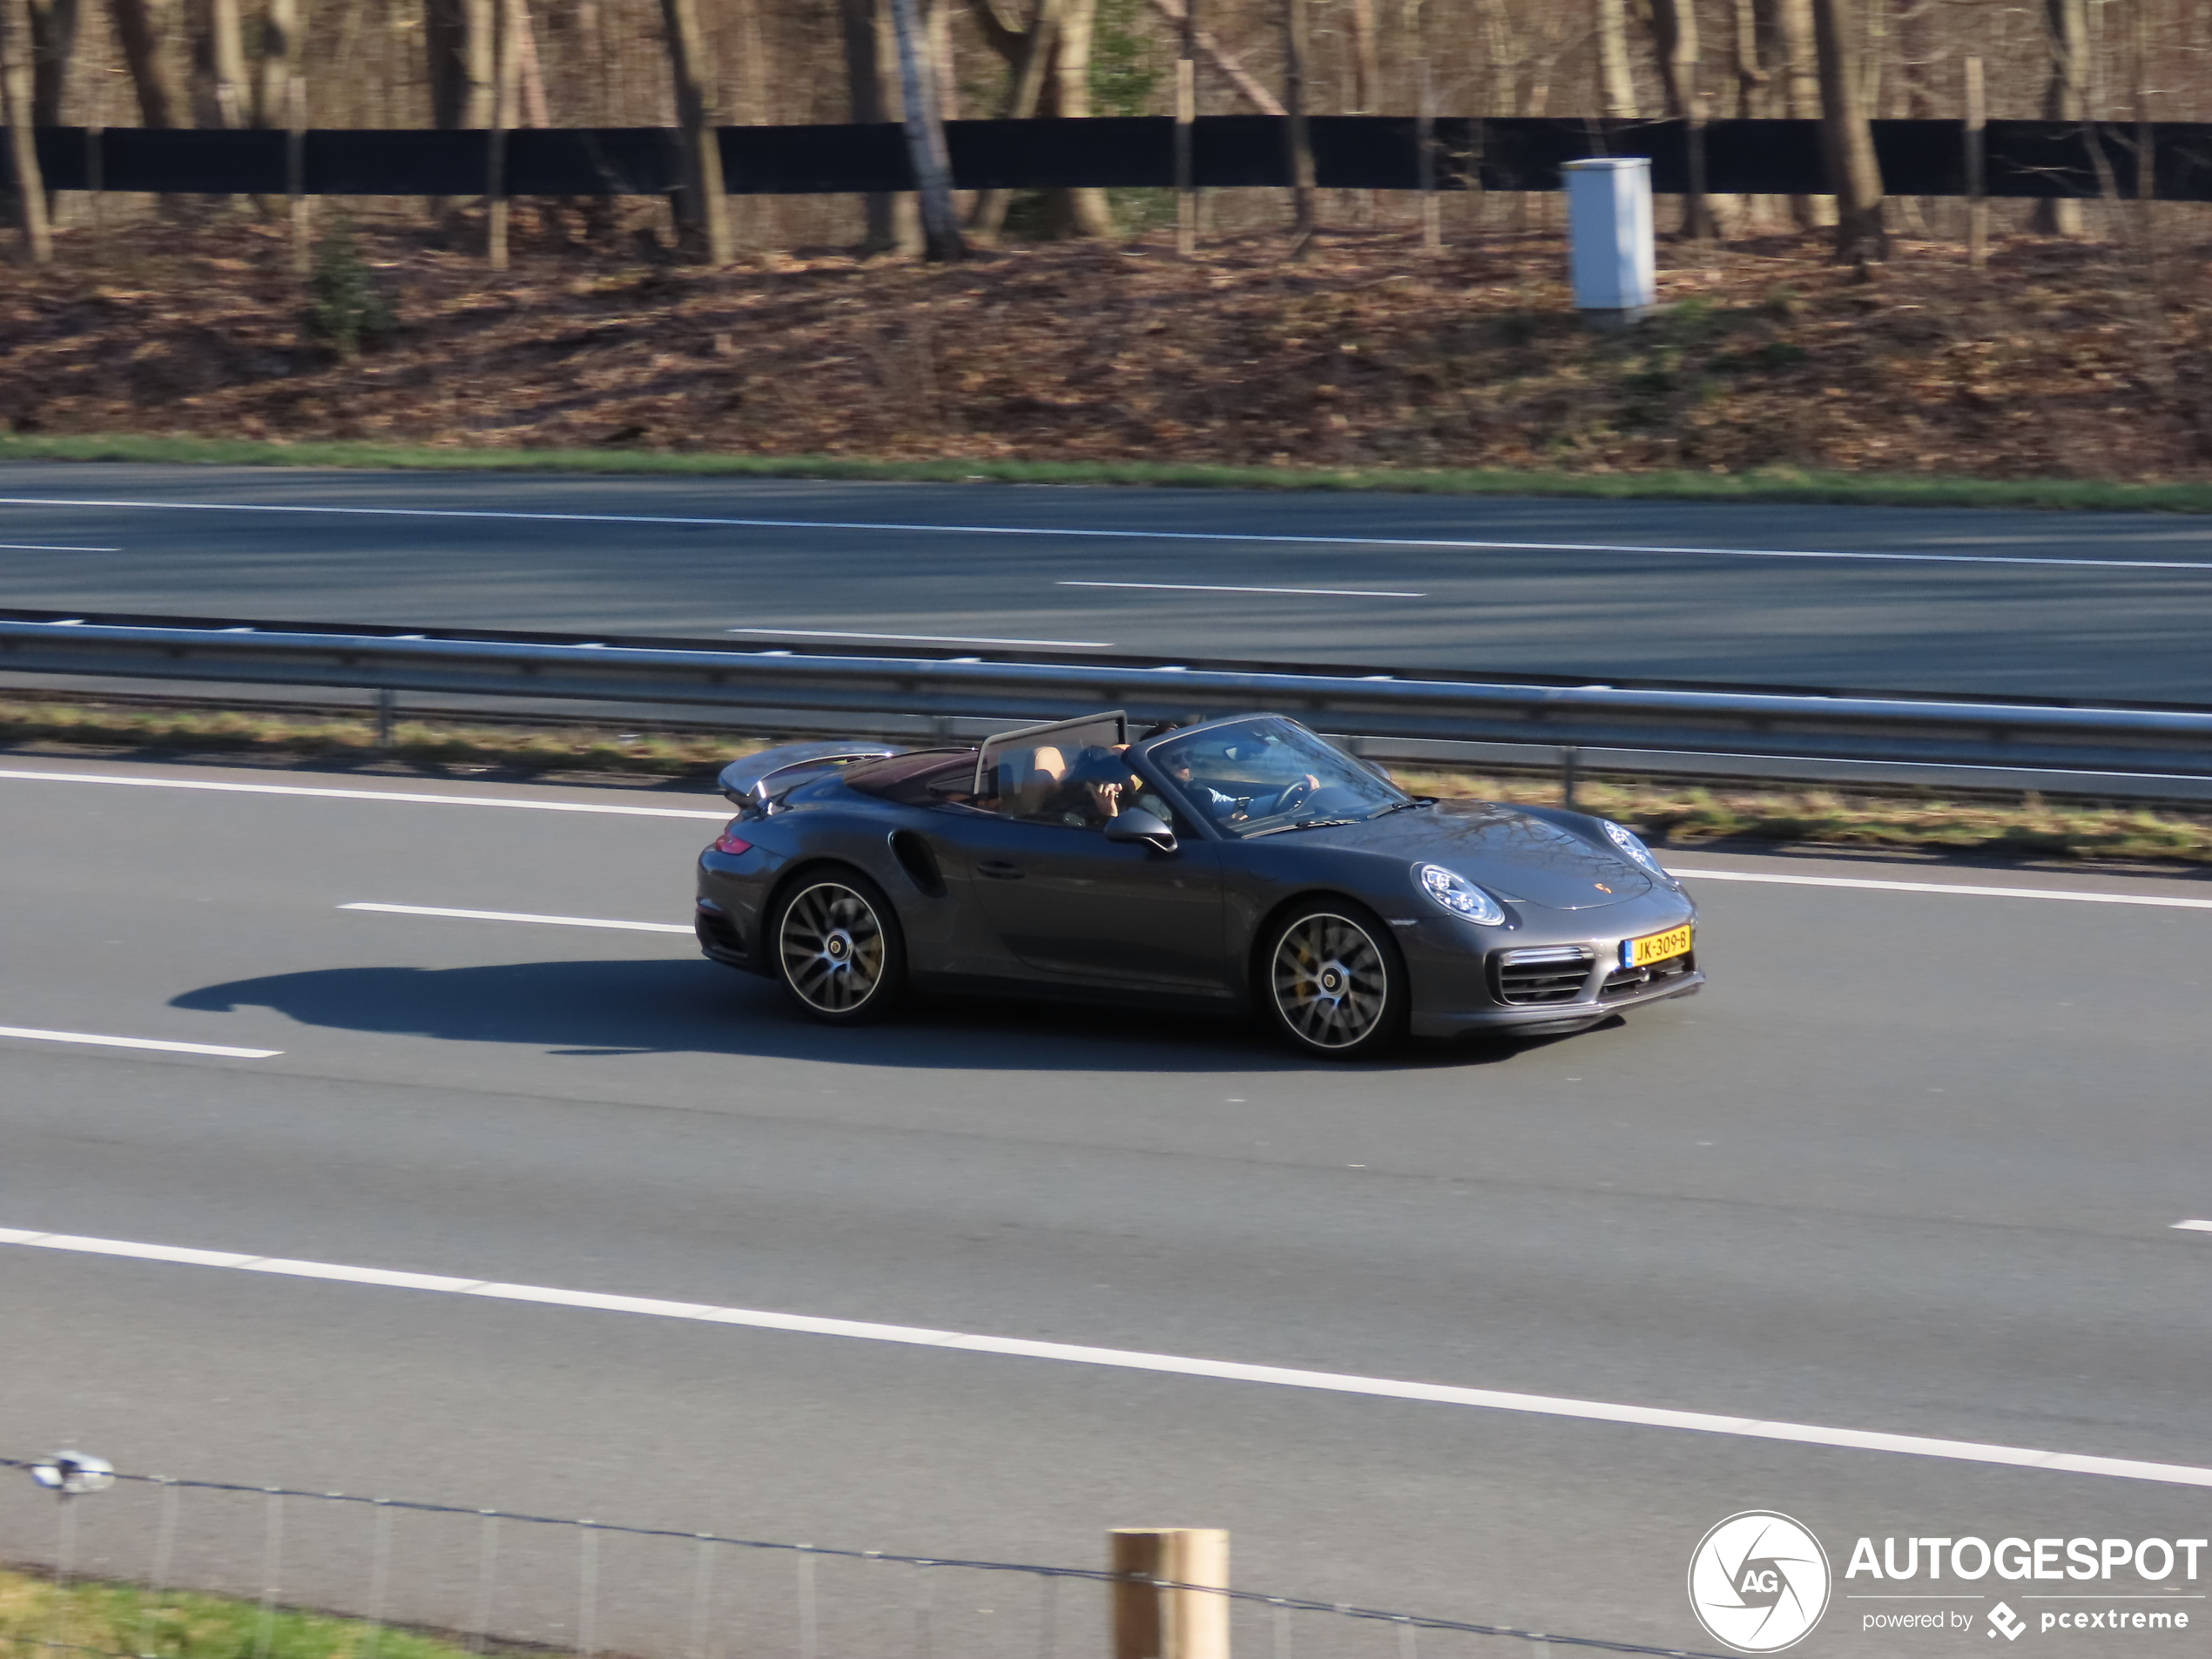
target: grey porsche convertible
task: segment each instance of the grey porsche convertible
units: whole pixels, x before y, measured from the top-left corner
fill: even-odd
[[[710,959],[777,979],[799,1010],[828,1023],[860,1023],[888,1015],[910,988],[1148,1001],[1257,1011],[1301,1051],[1333,1059],[1372,1056],[1406,1035],[1567,1033],[1700,987],[1694,904],[1639,838],[1620,825],[1568,810],[1420,798],[1291,719],[1264,713],[1131,732],[1117,711],[1006,732],[972,747],[910,749],[850,742],[783,745],[733,762],[720,780],[739,813],[698,861],[695,930]]]

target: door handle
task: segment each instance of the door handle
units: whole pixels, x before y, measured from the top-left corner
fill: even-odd
[[[1021,880],[1024,873],[1022,867],[1010,862],[995,860],[980,861],[976,867],[979,874],[988,878],[1000,880]]]

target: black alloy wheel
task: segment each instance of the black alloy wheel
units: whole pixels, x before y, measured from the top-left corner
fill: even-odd
[[[834,868],[802,877],[781,900],[772,928],[778,978],[802,1010],[816,1019],[840,1024],[860,1024],[889,1012],[903,990],[905,970],[903,941],[894,912],[880,887],[857,872]]]
[[[1262,966],[1262,1000],[1282,1033],[1305,1053],[1334,1059],[1368,1058],[1397,1042],[1406,1028],[1410,994],[1403,961],[1383,925],[1362,907],[1340,900],[1303,904],[1278,924]]]

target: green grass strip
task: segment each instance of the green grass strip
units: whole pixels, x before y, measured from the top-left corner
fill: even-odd
[[[759,736],[594,727],[475,725],[432,718],[402,719],[384,747],[367,716],[80,703],[28,698],[0,701],[0,749],[219,760],[234,757],[261,764],[413,768],[429,776],[475,775],[490,770],[510,777],[687,783],[705,787],[731,759],[762,746]],[[2172,808],[1941,796],[1930,792],[1875,792],[1612,777],[1585,779],[1577,794],[1581,807],[1625,822],[1670,849],[1722,840],[2008,858],[2029,857],[2212,866],[2212,813]],[[1556,804],[1560,786],[1555,776],[1495,774],[1402,765],[1393,769],[1412,792],[1527,804]]]
[[[1811,472],[1777,467],[1736,474],[1681,470],[1601,474],[1482,469],[1438,470],[1240,466],[1135,461],[888,460],[835,456],[772,456],[624,449],[516,449],[345,442],[289,442],[122,434],[107,435],[0,435],[0,460],[110,461],[170,464],[694,476],[750,476],[889,482],[979,482],[1216,489],[2076,510],[2212,513],[2212,483],[2061,480],[2024,481]]]
[[[276,1608],[266,1613],[254,1602],[186,1592],[152,1592],[138,1587],[91,1581],[64,1586],[29,1575],[0,1571],[0,1654],[28,1659],[70,1659],[71,1653],[140,1656],[146,1659],[468,1659],[466,1649],[412,1633],[347,1619]]]

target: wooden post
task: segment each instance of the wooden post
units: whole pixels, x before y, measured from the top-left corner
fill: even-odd
[[[1986,116],[1984,62],[1980,56],[1970,55],[1963,59],[1965,117],[1962,126],[1968,218],[1967,239],[1969,269],[1979,271],[1986,268],[1987,253],[1988,208],[1986,194]]]
[[[95,262],[103,267],[107,264],[108,245],[104,181],[104,125],[97,118],[85,128],[85,160],[87,192],[90,195]],[[104,106],[104,97],[98,100]]]
[[[509,208],[507,178],[507,138],[513,123],[519,63],[515,42],[514,18],[516,0],[494,0],[492,114],[487,138],[487,260],[491,271],[505,272],[509,266]]]
[[[1194,148],[1196,104],[1196,14],[1197,0],[1186,0],[1180,30],[1176,84],[1175,185],[1177,194],[1177,253],[1185,260],[1196,256],[1197,206],[1195,185]]]
[[[1284,41],[1284,104],[1293,206],[1293,243],[1290,256],[1297,260],[1305,258],[1317,230],[1316,168],[1305,107],[1311,55],[1307,0],[1281,0]]]
[[[2136,192],[2144,267],[2155,291],[2159,279],[2156,214],[2157,152],[2155,128],[2151,119],[2147,84],[2149,49],[2148,24],[2145,7],[2140,3],[2133,8],[2131,45],[2132,71],[2132,98],[2136,130]]]
[[[1436,112],[1431,59],[1425,56],[1419,60],[1419,106],[1417,120],[1417,175],[1421,200],[1422,250],[1434,254],[1441,250],[1440,207],[1437,192],[1435,123]]]
[[[51,261],[52,249],[47,212],[47,199],[36,150],[32,109],[33,78],[27,44],[27,24],[17,15],[17,0],[0,0],[0,106],[4,106],[6,135],[24,255],[29,263],[40,266]]]
[[[293,274],[305,278],[312,269],[312,244],[310,205],[304,189],[304,155],[306,125],[305,77],[295,71],[290,77],[287,98],[287,168]]]
[[[1114,1659],[1231,1659],[1228,1597],[1208,1591],[1228,1589],[1229,1534],[1224,1529],[1118,1528],[1109,1534],[1109,1571],[1116,1576],[1112,1599]],[[1203,1588],[1161,1588],[1162,1583]]]

